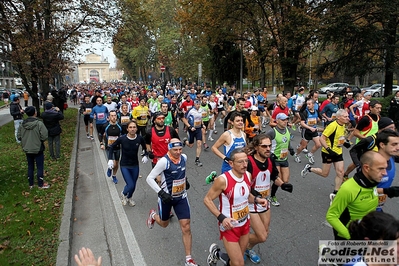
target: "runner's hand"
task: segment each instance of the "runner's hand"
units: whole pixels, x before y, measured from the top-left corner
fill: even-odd
[[[141,161],[142,161],[143,164],[146,164],[148,161],[148,157],[147,156],[143,156]]]

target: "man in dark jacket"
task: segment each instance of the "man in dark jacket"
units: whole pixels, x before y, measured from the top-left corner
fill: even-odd
[[[21,106],[20,103],[19,96],[14,96],[12,103],[10,105],[10,113],[13,117],[14,121],[15,134],[15,138],[18,144],[19,143],[20,143],[17,136],[18,132],[18,130],[22,122],[24,111]]]
[[[43,112],[41,116],[43,120],[43,122],[46,127],[48,131],[48,140],[50,155],[52,159],[60,159],[60,135],[62,131],[59,121],[64,119],[64,115],[63,115],[58,107],[53,107],[52,103],[48,102],[45,105],[45,112]]]
[[[26,154],[28,165],[28,179],[30,188],[32,189],[34,185],[34,165],[36,161],[37,172],[38,187],[42,189],[50,188],[50,184],[44,183],[43,177],[44,171],[44,148],[45,150],[44,142],[47,138],[48,132],[45,126],[41,121],[37,119],[37,112],[34,106],[29,106],[25,109],[25,113],[29,116],[23,122],[19,128],[17,136],[20,141],[21,141],[23,150]]]

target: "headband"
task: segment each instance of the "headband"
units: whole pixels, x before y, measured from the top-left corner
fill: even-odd
[[[180,142],[176,142],[172,143],[168,143],[168,150],[172,149],[176,147],[183,147],[183,144]]]

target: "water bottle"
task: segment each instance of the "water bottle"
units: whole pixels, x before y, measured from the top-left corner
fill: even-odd
[[[238,224],[238,221],[232,219],[231,221],[230,219],[230,222],[234,228],[235,227],[238,226],[239,222]],[[224,232],[226,230],[222,224],[221,222],[219,226],[221,232]]]

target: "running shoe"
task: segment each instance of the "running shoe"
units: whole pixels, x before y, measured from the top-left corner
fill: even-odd
[[[116,185],[118,182],[118,178],[117,180],[116,176],[112,176],[113,181]]]
[[[218,254],[220,250],[220,249],[217,244],[213,243],[211,245],[209,249],[209,254],[207,258],[207,262],[208,266],[215,266],[217,265],[217,261],[220,259]]]
[[[205,151],[209,149],[209,147],[205,142],[204,144],[204,149]]]
[[[295,162],[300,163],[301,163],[301,160],[299,155],[295,154],[294,153],[294,158]]]
[[[87,135],[87,139],[90,139],[90,137],[88,133]]]
[[[133,197],[127,199],[127,201],[129,206],[134,207],[136,204],[134,200],[131,198]]]
[[[147,220],[147,225],[149,229],[152,229],[155,222],[155,221],[154,217],[156,213],[154,209],[151,209],[149,213],[149,216]]]
[[[221,125],[223,125],[223,123],[222,119],[219,119],[220,126]]]
[[[90,140],[93,141],[94,139],[94,137],[92,136],[90,136]]]
[[[126,206],[127,204],[127,198],[123,193],[123,191],[121,191],[121,201],[123,206]]]
[[[212,183],[217,175],[217,172],[216,171],[212,171],[210,175],[207,176],[205,180],[206,184],[208,184]]]
[[[301,170],[301,175],[303,178],[310,172],[309,169],[311,166],[310,164],[306,164],[302,171]]]
[[[107,176],[110,177],[111,177],[112,173],[112,169],[110,168],[108,168],[107,171]]]
[[[280,204],[277,199],[276,196],[272,196],[274,197],[271,197],[270,196],[269,201],[272,205],[277,207],[281,205]]]
[[[308,149],[305,148],[301,151],[306,154],[309,153]]]
[[[313,165],[315,161],[314,158],[313,154],[309,153],[304,156],[308,159],[310,165],[311,163]]]
[[[185,137],[184,139],[183,137],[183,142],[182,143],[184,148],[186,145],[187,137]]]
[[[292,124],[292,130],[296,131],[297,128],[295,124]]]
[[[212,132],[215,134],[219,133],[215,130]]]
[[[214,141],[214,139],[212,137],[208,137],[208,141]]]
[[[195,263],[193,259],[188,259],[190,260],[186,260],[185,265],[186,266],[197,266],[199,265]]]
[[[195,165],[200,167],[204,165],[199,161],[201,160],[196,160],[195,163]]]
[[[50,188],[51,185],[47,183],[42,183],[44,184],[40,187],[38,188],[41,189],[46,189]]]
[[[251,261],[252,262],[256,264],[260,263],[260,258],[253,249],[246,249],[245,252],[245,254]]]

